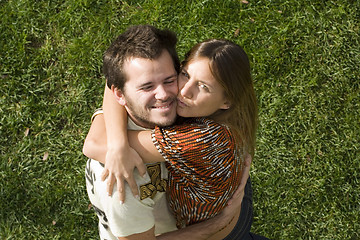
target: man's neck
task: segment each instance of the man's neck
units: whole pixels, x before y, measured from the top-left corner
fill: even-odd
[[[135,122],[129,115],[128,118],[128,129],[131,130],[148,130],[153,128],[151,128],[145,127],[139,124],[135,123]]]
[[[130,114],[128,110],[127,111],[128,115],[128,119],[131,119],[133,123],[142,128],[148,129],[152,129],[155,128],[155,124],[150,122],[139,119]]]

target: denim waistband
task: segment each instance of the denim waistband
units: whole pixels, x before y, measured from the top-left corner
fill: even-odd
[[[243,240],[252,239],[250,233],[250,231],[253,219],[253,215],[252,194],[252,190],[250,176],[245,187],[244,193],[244,197],[242,201],[241,210],[240,215],[236,224],[234,228],[229,235],[224,238],[223,240]]]

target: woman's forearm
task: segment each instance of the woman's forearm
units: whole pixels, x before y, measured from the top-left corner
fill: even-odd
[[[96,160],[105,164],[106,160],[106,154],[112,151],[116,155],[121,154],[122,149],[129,147],[127,135],[127,114],[125,108],[119,104],[116,100],[112,91],[105,85],[104,95],[103,102],[103,110],[104,114],[98,114],[94,118],[87,136],[84,143],[83,150],[84,155],[88,157]]]
[[[122,149],[130,147],[134,148],[139,154],[145,163],[165,161],[153,144],[151,137],[151,131],[127,131],[127,113],[124,107],[117,102],[111,89],[105,86],[103,105],[104,114],[100,114],[95,117],[92,123],[84,144],[83,153],[88,157],[104,163],[106,162],[106,155],[111,151],[121,154]]]
[[[107,140],[105,128],[104,116],[103,114],[99,114],[95,116],[92,122],[88,133],[84,142],[83,149],[83,154],[89,158],[94,159],[100,162],[105,163],[105,159],[107,148]]]
[[[107,140],[107,150],[119,150],[124,147],[128,147],[127,128],[127,113],[124,107],[117,102],[111,89],[109,89],[105,84],[105,89],[104,93],[103,104],[104,115]]]
[[[144,163],[147,163],[162,162],[166,160],[163,157],[159,152],[152,141],[151,132],[150,130],[142,131],[135,131],[129,130],[128,133],[128,138],[131,149],[132,148],[139,154],[142,159]]]

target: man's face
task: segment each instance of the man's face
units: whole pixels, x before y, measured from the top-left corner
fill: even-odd
[[[167,51],[164,51],[158,59],[152,60],[141,58],[136,58],[128,59],[124,64],[124,71],[127,77],[127,80],[124,86],[120,103],[124,105],[130,117],[137,125],[149,128],[153,128],[155,125],[162,126],[170,125],[175,121],[176,115],[177,95],[178,91],[177,80],[177,73],[174,67],[172,59],[170,55]]]

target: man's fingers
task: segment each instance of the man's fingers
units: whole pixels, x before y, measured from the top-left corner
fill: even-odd
[[[251,164],[252,158],[250,154],[247,154],[244,161],[244,166],[242,174],[242,177],[240,183],[240,187],[245,188],[245,186],[249,177]]]
[[[230,206],[231,205],[237,205],[237,204],[241,205],[242,200],[244,196],[244,190],[241,191],[237,190],[237,193],[233,195],[231,199],[229,200],[227,204]]]
[[[246,161],[245,162],[242,175],[241,181],[240,185],[246,186],[245,185],[249,177],[250,172],[251,160],[248,159],[248,158],[244,160]],[[249,158],[251,159],[251,157]]]
[[[239,198],[244,192],[244,187],[240,186],[236,191],[233,196],[235,198]]]
[[[247,181],[249,177],[251,164],[252,158],[250,154],[245,155],[244,166],[241,179],[240,182],[240,184],[238,188],[234,193],[232,197],[228,202],[228,205],[230,205],[234,202],[242,200],[242,199],[244,195],[244,191]]]
[[[244,165],[250,167],[251,165],[252,159],[251,155],[247,153],[245,158]]]

